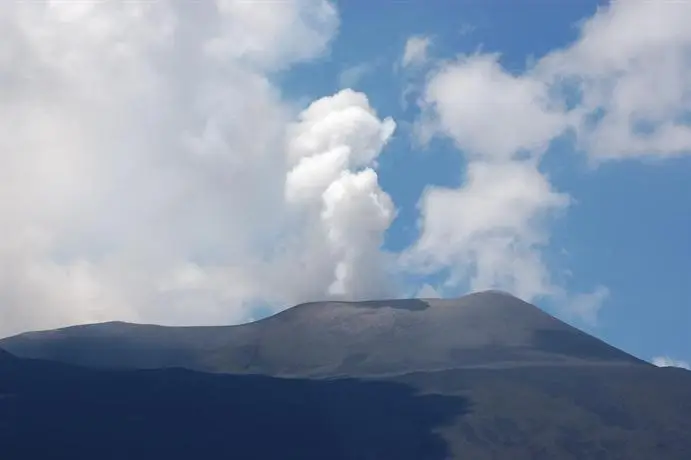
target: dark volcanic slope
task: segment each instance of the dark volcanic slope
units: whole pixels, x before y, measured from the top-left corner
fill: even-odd
[[[205,371],[260,374],[278,376],[356,376],[397,374],[420,371],[484,367],[497,368],[554,365],[566,366],[644,364],[635,358],[554,318],[536,307],[504,293],[490,291],[470,295],[454,300],[405,300],[358,302],[324,302],[299,305],[266,319],[246,325],[219,327],[167,327],[118,323],[107,323],[24,334],[0,341],[1,346],[19,356],[48,359],[90,366],[114,368],[156,368],[176,366]]]
[[[8,352],[4,350],[0,349],[0,362],[7,360],[17,359],[13,355]]]
[[[115,371],[95,370],[38,360],[0,359],[0,458],[5,460],[84,459],[120,460],[185,459],[246,459],[357,460],[369,458],[399,460],[446,459],[448,451],[447,443],[435,433],[435,428],[451,422],[465,412],[467,404],[461,396],[417,395],[413,386],[385,381],[279,379],[270,377],[209,374],[178,369],[138,371]]]
[[[134,460],[208,458],[332,460],[447,460],[451,459],[570,460],[689,460],[691,452],[691,372],[675,369],[660,369],[650,366],[586,366],[461,369],[368,379],[284,379],[261,376],[216,375],[178,369],[135,371],[92,370],[56,363],[4,357],[0,361],[0,456],[3,460],[84,459],[130,459]]]
[[[488,291],[454,300],[411,300],[353,303],[307,303],[253,324],[232,327],[176,328],[110,323],[28,334],[4,340],[1,345],[18,354],[103,367],[150,368],[178,366],[190,369],[109,370],[78,367],[56,362],[18,358],[0,350],[0,458],[4,460],[57,458],[88,459],[277,458],[353,460],[446,460],[451,459],[582,460],[689,460],[691,451],[691,372],[650,366],[554,318],[535,307],[505,294]],[[265,375],[234,375],[199,372],[191,369]]]

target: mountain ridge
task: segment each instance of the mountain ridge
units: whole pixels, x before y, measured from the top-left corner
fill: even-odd
[[[570,460],[687,460],[691,454],[691,373],[680,369],[659,369],[611,346],[512,296],[493,292],[452,299],[421,299],[303,304],[257,322],[239,326],[171,327],[110,322],[18,336],[0,342],[0,459],[78,458],[131,459],[210,457],[255,458],[445,460],[455,459]]]
[[[608,366],[489,369],[462,369],[434,372],[418,372],[391,377],[315,379],[216,374],[180,369],[124,370],[98,370],[47,361],[16,358],[0,362],[0,459],[84,458],[183,459],[192,457],[283,458],[354,460],[366,458],[406,460],[496,459],[529,460],[650,460],[687,460],[691,451],[691,373],[678,369],[662,369],[650,366]]]
[[[91,367],[120,368],[145,368],[178,367],[211,372],[313,377],[378,375],[474,367],[548,365],[644,364],[644,362],[555,318],[537,307],[503,292],[485,291],[453,299],[401,299],[354,302],[312,302],[301,304],[255,322],[230,326],[188,326],[178,327],[111,322],[23,334],[0,340],[0,345],[18,356],[48,359]]]

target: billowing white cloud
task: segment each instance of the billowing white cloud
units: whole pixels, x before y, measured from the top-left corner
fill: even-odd
[[[420,202],[421,233],[418,240],[404,258],[406,263],[428,272],[448,270],[449,276],[445,285],[449,292],[456,292],[460,286],[472,290],[496,288],[509,291],[527,300],[543,296],[564,296],[563,290],[554,284],[542,255],[549,241],[546,223],[551,215],[568,207],[571,197],[555,190],[547,178],[538,168],[540,157],[553,139],[569,127],[569,116],[564,112],[560,103],[551,100],[548,85],[530,78],[511,75],[500,66],[497,55],[481,55],[477,54],[444,63],[431,73],[420,100],[422,115],[417,131],[425,142],[434,136],[443,135],[451,138],[468,161],[464,181],[458,189],[429,188]]]
[[[600,8],[595,15],[582,23],[580,36],[574,43],[551,52],[539,59],[523,73],[511,73],[502,67],[497,54],[476,54],[445,63],[433,74],[425,93],[423,107],[427,109],[427,135],[441,132],[452,136],[468,154],[510,155],[520,149],[537,150],[569,128],[574,130],[582,148],[598,159],[659,155],[676,155],[691,152],[689,131],[691,124],[691,32],[687,26],[691,17],[691,5],[685,2],[647,2],[624,0]]]
[[[681,360],[674,359],[667,356],[657,356],[652,359],[652,363],[656,366],[661,367],[677,367],[682,368],[687,370],[691,370],[691,364],[685,361]]]
[[[426,63],[428,59],[428,50],[432,43],[432,39],[427,36],[417,35],[415,36],[411,36],[406,42],[401,60],[402,67],[408,67],[419,66]]]
[[[245,321],[254,305],[286,306],[298,301],[336,295],[348,297],[378,295],[385,284],[372,286],[388,261],[378,250],[382,235],[395,212],[390,199],[378,186],[372,166],[396,126],[391,119],[379,120],[364,95],[348,91],[316,102],[298,118],[271,80],[274,72],[325,53],[339,21],[332,3],[321,0],[298,0],[267,4],[220,0],[186,5],[163,2],[8,2],[0,6],[0,158],[0,334],[112,319],[166,323],[212,323]],[[309,190],[307,204],[286,193],[289,189]],[[322,157],[321,164],[307,168],[301,162]],[[341,164],[327,158],[335,151],[344,154]]]
[[[288,153],[289,162],[298,170],[304,166],[306,161],[325,154],[344,159],[349,167],[356,168],[372,163],[386,143],[388,142],[396,127],[395,122],[390,118],[380,121],[369,103],[366,95],[346,88],[333,96],[323,98],[313,103],[300,114],[300,122],[291,126]]]
[[[329,287],[329,293],[338,296],[361,298],[369,297],[376,298],[393,295],[391,288],[386,258],[379,250],[383,242],[384,233],[392,222],[395,214],[393,203],[388,195],[380,189],[375,171],[369,168],[356,173],[345,172],[329,186],[322,196],[323,208],[321,215],[332,253],[336,256],[337,262],[334,281]]]
[[[545,56],[530,74],[532,78],[546,82],[553,86],[553,92],[578,101],[573,109],[576,130],[581,147],[596,160],[643,156],[667,156],[691,153],[691,31],[688,26],[691,16],[691,5],[687,2],[652,2],[625,0],[610,3],[582,25],[580,38],[572,45]]]
[[[561,304],[567,315],[574,316],[582,320],[591,325],[597,324],[598,318],[598,314],[601,308],[610,295],[610,290],[604,286],[597,286],[592,292],[576,294],[570,297],[565,297],[561,299]]]
[[[560,104],[556,104],[550,99],[547,85],[533,79],[510,75],[499,64],[497,55],[474,55],[444,64],[431,75],[422,97],[423,121],[419,128],[426,137],[436,134],[443,134],[452,138],[463,152],[470,157],[491,158],[497,160],[509,160],[524,151],[534,153],[544,151],[552,139],[564,131],[567,126],[567,119]]]
[[[379,187],[377,174],[372,168],[376,158],[395,131],[395,123],[390,117],[380,121],[365,95],[346,89],[330,97],[326,97],[314,102],[300,114],[299,122],[290,127],[287,153],[292,169],[288,172],[285,188],[286,201],[302,211],[303,226],[311,232],[303,238],[304,244],[300,250],[302,254],[319,253],[320,257],[330,255],[334,268],[320,271],[315,276],[328,278],[328,294],[338,297],[364,298],[392,294],[388,275],[389,257],[379,251],[386,231],[395,216],[394,206],[389,196]],[[307,278],[307,283],[313,283],[313,279]]]
[[[542,252],[548,241],[548,218],[567,206],[569,197],[556,191],[539,168],[542,155],[553,140],[567,132],[573,132],[579,146],[595,161],[627,157],[676,155],[691,152],[691,29],[691,5],[683,2],[643,2],[631,0],[610,3],[582,24],[580,37],[567,47],[550,52],[522,72],[512,73],[502,67],[498,54],[473,54],[442,63],[430,74],[420,100],[422,112],[416,131],[423,142],[440,135],[452,139],[469,163],[465,181],[458,189],[430,189],[421,200],[421,236],[404,260],[417,262],[418,270],[449,274],[447,285],[466,284],[471,288],[492,287],[508,290],[525,297],[552,296],[570,313],[592,323],[609,290],[599,285],[591,293],[571,294],[552,280]]]
[[[477,290],[501,287],[521,297],[529,299],[552,293],[549,272],[539,256],[539,249],[547,243],[547,236],[542,227],[542,219],[551,212],[569,206],[569,197],[554,191],[546,178],[537,170],[531,161],[496,163],[478,161],[469,163],[463,186],[457,189],[441,188],[428,188],[421,201],[421,233],[419,239],[403,260],[426,271],[435,271],[445,268],[453,270],[446,287],[453,287],[462,281],[468,281],[470,290]]]
[[[202,47],[204,52],[224,60],[232,60],[269,70],[285,67],[297,61],[310,59],[324,52],[328,41],[333,35],[338,24],[338,14],[333,4],[323,0],[296,0],[259,4],[242,0],[216,0],[215,9],[222,22],[216,25],[218,33]]]

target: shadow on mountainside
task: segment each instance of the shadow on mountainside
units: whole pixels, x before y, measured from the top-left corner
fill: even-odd
[[[446,459],[449,455],[446,443],[436,432],[439,428],[452,423],[469,410],[468,402],[463,397],[416,394],[415,389],[402,383],[365,381],[353,379],[317,381],[250,376],[214,375],[178,369],[143,371],[95,371],[50,362],[1,357],[0,362],[0,456],[3,460],[55,458],[144,459],[232,458],[253,459],[281,458],[310,459]]]

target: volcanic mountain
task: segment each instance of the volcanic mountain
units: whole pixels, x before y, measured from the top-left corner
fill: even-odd
[[[106,323],[24,334],[0,341],[0,364],[0,456],[3,460],[59,458],[86,459],[163,459],[212,458],[337,460],[566,459],[688,460],[691,453],[691,371],[654,367],[550,316],[538,308],[501,292],[482,292],[454,300],[407,300],[302,304],[255,323],[223,327],[167,327],[118,323]]]
[[[545,365],[573,366],[594,365],[645,365],[641,361],[553,317],[536,307],[506,293],[487,291],[451,300],[421,299],[358,302],[321,302],[302,304],[260,321],[243,325],[214,327],[169,327],[120,323],[105,323],[23,334],[0,341],[0,346],[18,356],[53,360],[92,367],[138,369],[176,367],[213,372],[312,377],[342,376],[370,376],[441,370],[472,368],[500,368]]]

